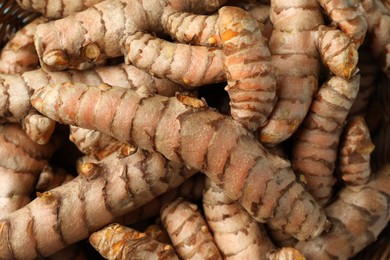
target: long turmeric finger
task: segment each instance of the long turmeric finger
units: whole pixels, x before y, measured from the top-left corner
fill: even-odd
[[[366,184],[358,187],[354,187],[346,186],[339,192],[338,197],[334,202],[325,208],[325,212],[332,222],[332,227],[329,232],[325,232],[316,239],[309,241],[301,241],[297,243],[296,248],[302,252],[308,260],[313,259],[349,259],[371,242],[375,241],[379,234],[386,226],[390,218],[389,200],[390,198],[390,168],[388,164],[378,172],[374,174],[374,178]]]
[[[231,116],[250,130],[255,130],[265,124],[273,108],[276,101],[276,82],[273,68],[271,62],[271,54],[267,45],[267,41],[263,36],[258,23],[250,14],[242,9],[235,7],[222,7],[219,11],[218,29],[222,42],[223,52],[225,57],[224,62],[226,70],[228,84],[226,89],[230,96]]]
[[[0,87],[1,91],[0,100],[0,117],[2,121],[18,122],[24,118],[28,113],[31,107],[30,102],[30,96],[35,89],[50,83],[76,82],[80,82],[92,85],[98,85],[105,83],[121,87],[136,89],[141,92],[148,93],[157,93],[161,95],[172,96],[181,89],[181,85],[165,79],[159,79],[131,65],[123,65],[100,67],[93,69],[84,71],[70,70],[62,72],[51,72],[40,69],[23,73],[22,75],[12,75],[0,74]]]
[[[166,17],[162,18],[162,23],[165,31],[171,35],[174,39],[181,43],[185,43],[195,45],[199,45],[221,47],[221,40],[219,36],[218,31],[217,25],[218,15],[202,15],[186,12],[172,12]]]
[[[311,103],[312,98],[318,87],[318,79],[320,68],[319,55],[315,44],[314,35],[318,26],[324,23],[320,9],[315,0],[307,0],[298,2],[288,1],[271,1],[270,17],[273,24],[273,31],[269,42],[269,46],[272,56],[272,64],[275,69],[277,92],[278,99],[266,125],[260,131],[260,138],[261,142],[272,144],[279,143],[285,140],[293,134],[303,120]],[[300,66],[296,64],[305,64],[305,66]]]
[[[126,259],[141,259],[162,260],[166,259],[168,260],[179,259],[176,254],[175,251],[171,245],[161,243],[143,233],[137,231],[131,228],[119,225],[120,224],[112,224],[92,234],[89,238],[91,244],[101,255],[107,259],[125,260]]]
[[[226,1],[165,0],[161,1],[149,0],[145,0],[141,2],[134,0],[106,0],[95,5],[81,12],[76,13],[64,18],[39,26],[35,36],[35,45],[41,61],[41,65],[52,70],[60,70],[77,67],[80,63],[91,62],[95,62],[110,57],[117,57],[122,55],[121,52],[122,45],[127,37],[139,31],[146,31],[158,33],[163,31],[161,23],[161,19],[164,13],[168,14],[174,11],[190,11],[202,13],[208,13],[219,8]]]
[[[26,10],[30,10],[31,11],[40,13],[47,18],[56,19],[64,17],[76,12],[82,11],[95,4],[104,1],[102,0],[56,0],[47,2],[43,0],[16,0],[21,7]]]
[[[351,119],[347,126],[344,134],[344,138],[341,144],[340,155],[340,167],[341,177],[346,184],[351,185],[364,185],[369,179],[371,177],[370,156],[374,148],[374,144],[372,143],[368,127],[362,117],[357,117],[352,119]]]
[[[0,259],[7,259],[13,258],[20,259],[32,259],[53,254],[66,246],[86,238],[92,233],[113,221],[117,217],[129,212],[150,201],[154,198],[168,190],[176,187],[196,172],[182,165],[168,161],[160,154],[143,151],[139,149],[136,153],[129,155],[126,149],[122,149],[96,164],[90,163],[85,164],[80,175],[66,184],[41,194],[34,201],[0,220]]]
[[[345,34],[349,36],[358,48],[362,44],[366,34],[368,28],[367,21],[362,12],[355,3],[349,0],[318,0],[319,4],[323,7],[325,12],[336,26],[342,30]]]
[[[31,100],[34,107],[43,114],[59,122],[97,130],[115,137],[122,142],[129,143],[150,151],[158,151],[171,161],[183,163],[204,173],[222,188],[227,196],[237,201],[255,218],[261,222],[268,222],[299,239],[307,239],[319,235],[326,226],[326,219],[320,207],[296,179],[289,162],[268,152],[244,127],[233,120],[208,108],[203,100],[181,95],[169,98],[157,95],[147,98],[141,96],[132,90],[104,85],[99,88],[78,84],[67,83],[47,86],[35,92]],[[108,109],[107,102],[114,109]]]
[[[301,127],[297,133],[292,153],[292,164],[294,169],[297,174],[303,175],[307,182],[309,192],[323,205],[331,198],[332,194],[333,186],[336,180],[334,173],[335,164],[337,157],[337,150],[341,133],[349,110],[357,94],[359,87],[359,75],[356,75],[351,81],[347,81],[339,77],[333,77],[320,88],[311,106],[310,111],[306,117]]]
[[[174,201],[164,206],[161,210],[161,220],[166,230],[179,257],[183,259],[223,259],[216,245],[205,220],[196,205],[183,200],[183,198],[179,198]]]
[[[207,178],[206,185],[203,197],[203,207],[205,216],[207,223],[211,230],[216,244],[221,252],[224,259],[269,259],[265,256],[275,248],[268,236],[263,226],[257,222],[236,202],[227,197],[223,192],[224,191]]]
[[[222,42],[217,27],[218,19],[218,15],[202,15],[186,12],[171,12],[168,17],[162,17],[162,23],[165,31],[173,37],[177,42],[196,45],[200,45],[222,47]],[[236,6],[241,8],[250,13],[258,22],[266,39],[268,39],[272,31],[272,25],[269,19],[269,5],[251,1],[232,1],[227,4],[229,5]]]
[[[156,93],[168,96],[173,96],[177,91],[181,91],[182,87],[178,84],[166,79],[159,79],[131,65],[126,65],[122,64],[115,66],[104,66],[93,69],[83,71],[71,70],[64,72],[51,72],[40,69],[23,73],[22,75],[14,75],[0,74],[0,111],[0,122],[23,122],[27,131],[31,134],[31,138],[37,141],[44,141],[49,139],[54,127],[53,122],[48,121],[38,115],[33,110],[30,103],[30,96],[35,89],[50,83],[75,82],[81,82],[92,85],[99,85],[103,83],[111,84],[122,87],[136,89],[139,93],[150,94]],[[38,119],[33,122],[25,117],[30,117],[30,119]]]
[[[45,145],[39,145],[32,141],[24,132],[21,127],[15,124],[4,124],[0,126],[0,186],[0,218],[1,218],[29,203],[31,199],[30,197],[40,173],[49,162],[48,162],[55,149],[54,143],[50,143]]]
[[[143,32],[138,32],[126,38],[124,45],[125,61],[158,77],[169,79],[173,81],[191,86],[201,86],[207,84],[224,81],[226,77],[223,67],[223,54],[221,50],[204,46],[192,46],[185,44],[172,43]]]
[[[37,68],[39,64],[39,59],[34,46],[34,42],[33,37],[37,27],[40,24],[47,22],[47,19],[43,17],[39,17],[28,24],[18,31],[7,43],[1,50],[0,57],[0,73],[13,74],[18,73],[22,73],[26,71],[32,70]]]

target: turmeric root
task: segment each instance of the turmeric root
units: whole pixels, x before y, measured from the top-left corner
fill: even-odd
[[[169,236],[178,255],[182,259],[223,259],[219,251],[210,232],[206,222],[198,209],[197,205],[185,201],[181,198],[179,198],[174,201],[164,206],[161,211],[161,220]]]
[[[231,102],[231,114],[234,119],[240,122],[249,129],[254,130],[264,125],[275,104],[276,98],[276,84],[274,72],[271,63],[271,54],[268,48],[266,39],[263,36],[257,21],[250,14],[239,8],[231,7],[222,7],[219,11],[219,20],[218,27],[220,36],[222,40],[223,52],[225,57],[224,64],[226,69],[228,86],[225,88],[229,94]]]
[[[374,178],[365,185],[353,187],[349,186],[344,187],[339,193],[337,199],[331,204],[324,209],[332,224],[332,228],[314,240],[308,241],[301,241],[297,243],[296,248],[302,252],[308,260],[313,259],[348,259],[353,256],[371,242],[375,241],[380,232],[385,228],[390,219],[389,201],[390,169],[389,164],[378,172],[374,174]]]
[[[37,27],[40,24],[47,22],[47,19],[43,17],[39,17],[34,20],[25,26],[16,33],[7,43],[1,51],[0,56],[0,73],[13,74],[18,73],[22,73],[26,71],[32,70],[37,68],[39,64],[39,59],[34,46],[34,42],[33,37]]]
[[[115,66],[104,66],[84,71],[71,70],[64,72],[49,72],[42,69],[26,72],[21,75],[14,75],[0,74],[0,89],[2,90],[0,94],[0,122],[22,122],[27,132],[32,139],[40,143],[44,143],[50,138],[55,126],[53,121],[44,118],[32,110],[30,102],[30,96],[35,89],[53,82],[61,83],[70,81],[75,82],[82,82],[96,86],[105,83],[111,84],[122,87],[135,89],[140,93],[150,94],[157,93],[162,95],[173,96],[177,91],[181,91],[182,87],[178,84],[165,79],[159,79],[131,65],[122,65]]]
[[[224,259],[267,259],[266,254],[275,249],[263,226],[257,222],[236,202],[228,198],[218,186],[207,178],[206,185],[203,197],[203,207],[205,216],[207,223],[211,230],[216,244],[221,252]]]
[[[367,21],[363,14],[363,13],[353,1],[347,0],[318,0],[318,2],[323,8],[325,12],[335,25],[343,31],[347,35],[351,38],[354,44],[358,47],[363,43],[368,28]]]
[[[4,93],[0,100],[10,99],[9,105],[1,105],[1,118],[5,118],[8,121],[20,121],[28,111],[29,103],[29,97],[35,89],[53,82],[61,83],[70,81],[73,82],[80,82],[96,86],[105,83],[126,88],[131,88],[146,94],[156,93],[167,96],[173,96],[178,91],[182,91],[182,86],[169,80],[156,78],[145,72],[131,65],[126,65],[123,64],[115,66],[103,66],[84,71],[70,70],[62,72],[51,72],[40,69],[23,73],[22,75],[12,75],[0,74],[0,88]],[[13,91],[18,92],[17,96]]]
[[[148,236],[144,233],[141,233],[131,228],[119,225],[120,224],[111,224],[103,229],[92,234],[89,239],[92,245],[101,255],[107,259],[117,259],[115,260],[126,259],[169,259],[179,259],[176,254],[172,246],[167,244],[163,244]]]
[[[157,153],[150,153],[139,149],[132,155],[124,153],[128,149],[121,149],[116,153],[112,154],[97,164],[90,163],[83,166],[83,170],[79,176],[65,184],[42,194],[26,206],[0,219],[0,259],[28,259],[51,255],[66,246],[86,238],[93,232],[112,222],[116,218],[137,208],[170,189],[177,187],[186,179],[196,172],[177,163],[169,162],[161,155]]]
[[[303,175],[307,183],[308,190],[317,200],[322,205],[326,204],[333,194],[332,191],[336,179],[334,175],[335,164],[337,157],[337,152],[339,141],[346,118],[350,108],[357,94],[359,87],[359,75],[356,75],[350,82],[339,77],[333,77],[321,87],[316,96],[304,121],[296,135],[292,153],[292,164],[295,172],[300,175]]]
[[[352,119],[351,119],[346,128],[344,135],[344,139],[341,144],[340,157],[340,167],[341,177],[344,182],[349,185],[364,185],[369,179],[371,175],[370,160],[370,156],[374,148],[367,125],[362,117],[357,117]]]
[[[299,239],[305,239],[318,236],[324,229],[327,223],[321,208],[297,180],[288,161],[270,153],[242,126],[231,119],[207,108],[204,101],[179,94],[175,97],[169,98],[157,95],[145,99],[134,91],[122,88],[106,86],[99,88],[78,84],[65,83],[47,86],[35,91],[31,99],[33,106],[43,114],[59,122],[97,130],[113,136],[119,140],[150,151],[158,151],[171,161],[185,164],[204,173],[224,190],[225,194],[232,199],[237,201],[256,219],[261,222],[268,222]],[[111,106],[105,105],[109,99]],[[100,96],[102,101],[95,102]]]
[[[220,81],[226,77],[228,84],[226,88],[231,100],[231,114],[233,118],[252,130],[256,130],[259,126],[263,125],[271,112],[276,99],[276,89],[275,80],[271,64],[271,57],[265,39],[262,35],[258,22],[251,15],[240,8],[234,7],[222,7],[218,12],[218,17],[213,20],[215,31],[206,35],[211,41],[216,33],[222,45],[224,60],[219,50],[211,50],[205,47],[171,43],[151,36],[144,33],[138,33],[126,39],[125,44],[126,62],[131,63],[156,75],[168,78],[176,82],[182,82],[188,85],[201,85]],[[191,25],[198,25],[198,19],[194,24],[190,23],[189,28],[182,25],[184,32],[174,30],[181,41],[186,36],[180,36],[188,31],[194,30]],[[182,19],[186,20],[187,17],[195,19],[200,17],[188,14]],[[204,33],[199,30],[204,28],[197,26],[201,28],[196,32],[203,37]],[[207,71],[199,70],[205,66]],[[196,37],[189,35],[190,39]],[[222,70],[224,65],[226,72]]]
[[[132,35],[138,31],[147,31],[157,33],[162,33],[162,15],[168,16],[171,12],[178,11],[192,11],[196,13],[209,13],[219,8],[225,1],[201,1],[169,0],[158,1],[148,0],[140,2],[132,0],[106,0],[95,5],[83,11],[55,21],[39,26],[35,36],[35,45],[41,61],[41,66],[53,70],[61,70],[73,67],[73,68],[84,62],[98,61],[107,57],[117,57],[122,55],[121,52],[122,45],[127,36]]]
[[[341,77],[345,79],[350,79],[357,73],[358,53],[356,47],[352,42],[342,31],[329,27],[320,25],[318,28],[317,35],[317,47],[320,54],[323,62],[332,73],[337,76]]]
[[[47,2],[43,0],[16,0],[23,9],[31,11],[40,13],[47,18],[56,19],[64,17],[76,12],[82,11],[95,4],[104,1],[102,0],[66,0],[68,1],[63,0],[59,0],[51,1]]]
[[[332,72],[341,77],[348,78],[352,77],[356,71],[358,57],[356,47],[348,37],[338,30],[323,26],[324,23],[320,8],[316,0],[305,0],[298,3],[291,1],[271,1],[270,17],[274,27],[269,44],[272,57],[272,64],[275,69],[278,99],[266,125],[260,131],[260,141],[271,145],[279,143],[290,137],[299,127],[307,113],[314,95],[317,91],[320,68],[320,57],[325,64]],[[297,64],[306,64],[301,67]]]
[[[147,71],[151,74],[161,78],[166,78],[173,81],[191,86],[201,86],[207,84],[224,81],[226,77],[223,67],[223,54],[221,50],[204,46],[192,46],[185,44],[173,43],[156,37],[150,34],[142,32],[138,32],[128,37],[127,37],[124,43],[125,62],[134,65],[143,70]]]
[[[31,199],[30,197],[39,175],[48,162],[55,149],[53,142],[43,146],[37,144],[30,139],[17,124],[4,124],[0,126],[0,174],[1,178],[0,185],[0,218],[1,218],[29,203]]]
[[[222,47],[222,41],[218,32],[218,20],[219,16],[217,14],[209,15],[202,15],[186,12],[173,12],[167,17],[162,17],[163,21],[164,31],[177,41],[181,43],[185,43],[195,45],[200,45]],[[263,4],[258,2],[254,3],[251,1],[229,1],[227,5],[240,7],[251,14],[261,24],[259,24],[266,39],[269,39],[270,34],[272,31],[272,25],[269,19],[269,5]]]

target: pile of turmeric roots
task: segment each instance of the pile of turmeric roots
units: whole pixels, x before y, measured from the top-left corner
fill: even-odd
[[[386,259],[390,257],[390,242],[378,237],[390,220],[390,19],[390,0],[245,0],[87,0],[16,0],[13,4],[39,17],[18,30],[0,50],[0,259],[96,259],[101,256],[108,259],[324,259]],[[11,0],[1,0],[0,6],[10,4]]]

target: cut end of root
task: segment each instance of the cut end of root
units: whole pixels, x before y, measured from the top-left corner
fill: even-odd
[[[126,157],[129,156],[133,154],[137,151],[137,147],[127,144],[126,144],[122,146],[120,150],[122,156]]]
[[[100,49],[95,43],[91,43],[87,45],[86,45],[83,50],[83,53],[86,58],[91,61],[94,61],[98,59],[101,53]]]
[[[37,195],[39,199],[41,199],[42,202],[46,204],[51,204],[55,202],[56,200],[57,202],[57,197],[52,193],[51,192],[47,192],[41,193],[37,192]]]
[[[80,168],[81,174],[89,179],[91,179],[97,176],[99,171],[96,169],[98,168],[96,164],[88,162],[89,163],[86,163],[82,164]]]

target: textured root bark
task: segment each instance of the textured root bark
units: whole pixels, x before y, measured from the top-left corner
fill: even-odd
[[[236,122],[208,108],[202,100],[180,95],[170,98],[159,96],[145,98],[133,91],[105,85],[99,88],[88,87],[84,85],[67,83],[48,86],[35,92],[31,100],[33,105],[43,114],[62,123],[76,125],[97,130],[115,137],[119,140],[152,151],[158,151],[171,161],[185,164],[206,174],[212,180],[218,184],[231,199],[236,200],[260,222],[269,222],[299,239],[305,239],[318,236],[325,228],[326,220],[320,207],[297,180],[288,161],[269,153],[252,135]],[[116,109],[107,109],[109,106]]]

